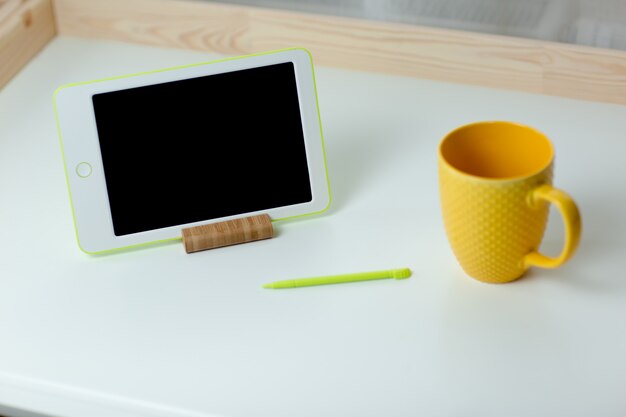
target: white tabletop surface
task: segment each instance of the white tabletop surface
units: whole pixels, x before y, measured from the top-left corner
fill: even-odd
[[[76,244],[52,104],[52,92],[62,84],[204,61],[217,57],[196,52],[60,37],[52,42],[0,92],[0,409],[19,409],[67,417],[156,416],[297,417],[392,416],[619,416],[626,412],[626,107],[318,67],[316,71],[333,200],[332,208],[322,216],[277,225],[275,239],[187,255],[179,242],[103,256],[82,254]],[[440,217],[436,164],[436,146],[445,133],[463,123],[492,119],[511,120],[535,126],[553,139],[557,154],[555,184],[569,192],[579,204],[585,224],[581,246],[572,261],[558,270],[532,270],[524,279],[505,285],[482,284],[464,275],[449,249]],[[410,266],[413,278],[288,290],[262,290],[261,284],[275,280]],[[543,248],[554,255],[561,248],[562,227],[558,216],[551,219]]]

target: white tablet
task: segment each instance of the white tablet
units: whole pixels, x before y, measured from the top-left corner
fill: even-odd
[[[275,220],[322,212],[330,205],[330,195],[312,62],[309,53],[302,48],[279,51],[62,86],[54,94],[55,109],[79,248],[88,253],[95,253],[172,239],[181,238],[181,228],[258,214],[267,213]]]

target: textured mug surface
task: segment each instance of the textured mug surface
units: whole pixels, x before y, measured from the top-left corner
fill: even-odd
[[[509,122],[480,122],[458,128],[447,135],[442,141],[439,148],[439,172],[441,204],[446,232],[454,253],[465,272],[472,277],[485,282],[501,283],[516,280],[532,265],[550,268],[559,266],[571,257],[578,244],[581,228],[580,215],[574,202],[567,194],[551,186],[554,154],[552,144],[543,134],[529,127]],[[538,252],[548,217],[548,203],[554,203],[563,216],[565,227],[565,244],[561,255],[555,258],[548,257]]]

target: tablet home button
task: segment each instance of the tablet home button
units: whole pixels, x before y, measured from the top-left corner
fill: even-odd
[[[76,172],[79,177],[84,178],[88,177],[92,172],[92,168],[90,164],[86,162],[80,162],[76,167]]]

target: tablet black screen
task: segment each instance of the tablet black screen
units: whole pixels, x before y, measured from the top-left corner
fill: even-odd
[[[115,236],[119,236],[171,226],[307,202],[312,198],[294,68],[292,62],[93,95],[94,110]]]

